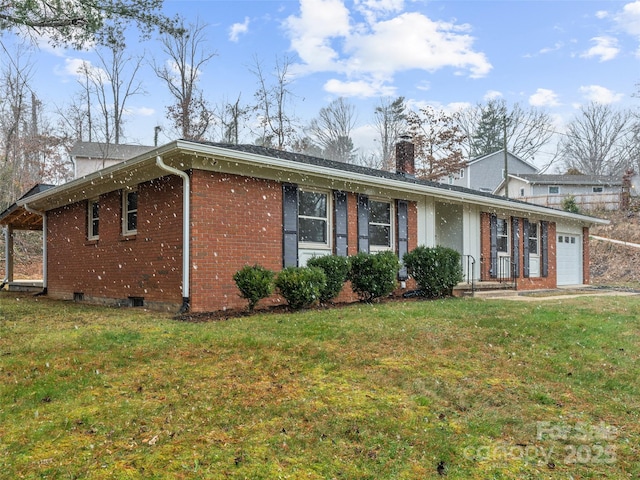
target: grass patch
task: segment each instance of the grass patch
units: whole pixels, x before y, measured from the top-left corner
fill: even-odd
[[[136,309],[112,309],[2,293],[0,299],[0,467],[7,478],[359,478],[437,478],[438,468],[450,478],[637,478],[640,432],[638,408],[640,297],[591,297],[532,303],[470,299],[401,302],[284,314],[259,315],[209,323],[179,323],[168,316]]]

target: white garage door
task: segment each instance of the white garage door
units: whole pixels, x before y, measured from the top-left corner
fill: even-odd
[[[559,286],[564,285],[576,285],[582,283],[582,239],[580,235],[573,233],[565,233],[559,232],[557,235],[557,248],[556,252],[557,266],[557,283]]]

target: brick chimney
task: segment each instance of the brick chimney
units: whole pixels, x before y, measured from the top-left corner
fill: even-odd
[[[402,174],[413,177],[415,176],[414,144],[411,141],[411,137],[404,133],[396,145],[396,173]]]

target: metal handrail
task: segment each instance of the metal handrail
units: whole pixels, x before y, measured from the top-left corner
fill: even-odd
[[[463,273],[464,277],[466,277],[466,283],[471,285],[471,289],[472,295],[475,291],[475,266],[476,262],[475,258],[471,255],[461,255],[461,262],[463,270],[466,274]],[[464,268],[466,263],[466,269]]]

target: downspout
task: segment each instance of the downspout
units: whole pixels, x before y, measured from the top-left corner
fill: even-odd
[[[42,269],[43,279],[43,290],[35,295],[37,296],[46,295],[48,287],[48,275],[47,264],[48,260],[47,239],[47,219],[46,212],[35,210],[30,207],[26,204],[23,204],[24,207],[28,212],[42,216],[43,228],[43,265]]]
[[[181,177],[183,181],[183,250],[182,283],[183,287],[182,291],[183,301],[182,305],[178,313],[182,314],[188,312],[190,307],[190,287],[189,283],[190,273],[190,182],[189,175],[182,171],[167,165],[163,161],[161,156],[156,156],[156,165],[161,169]]]

